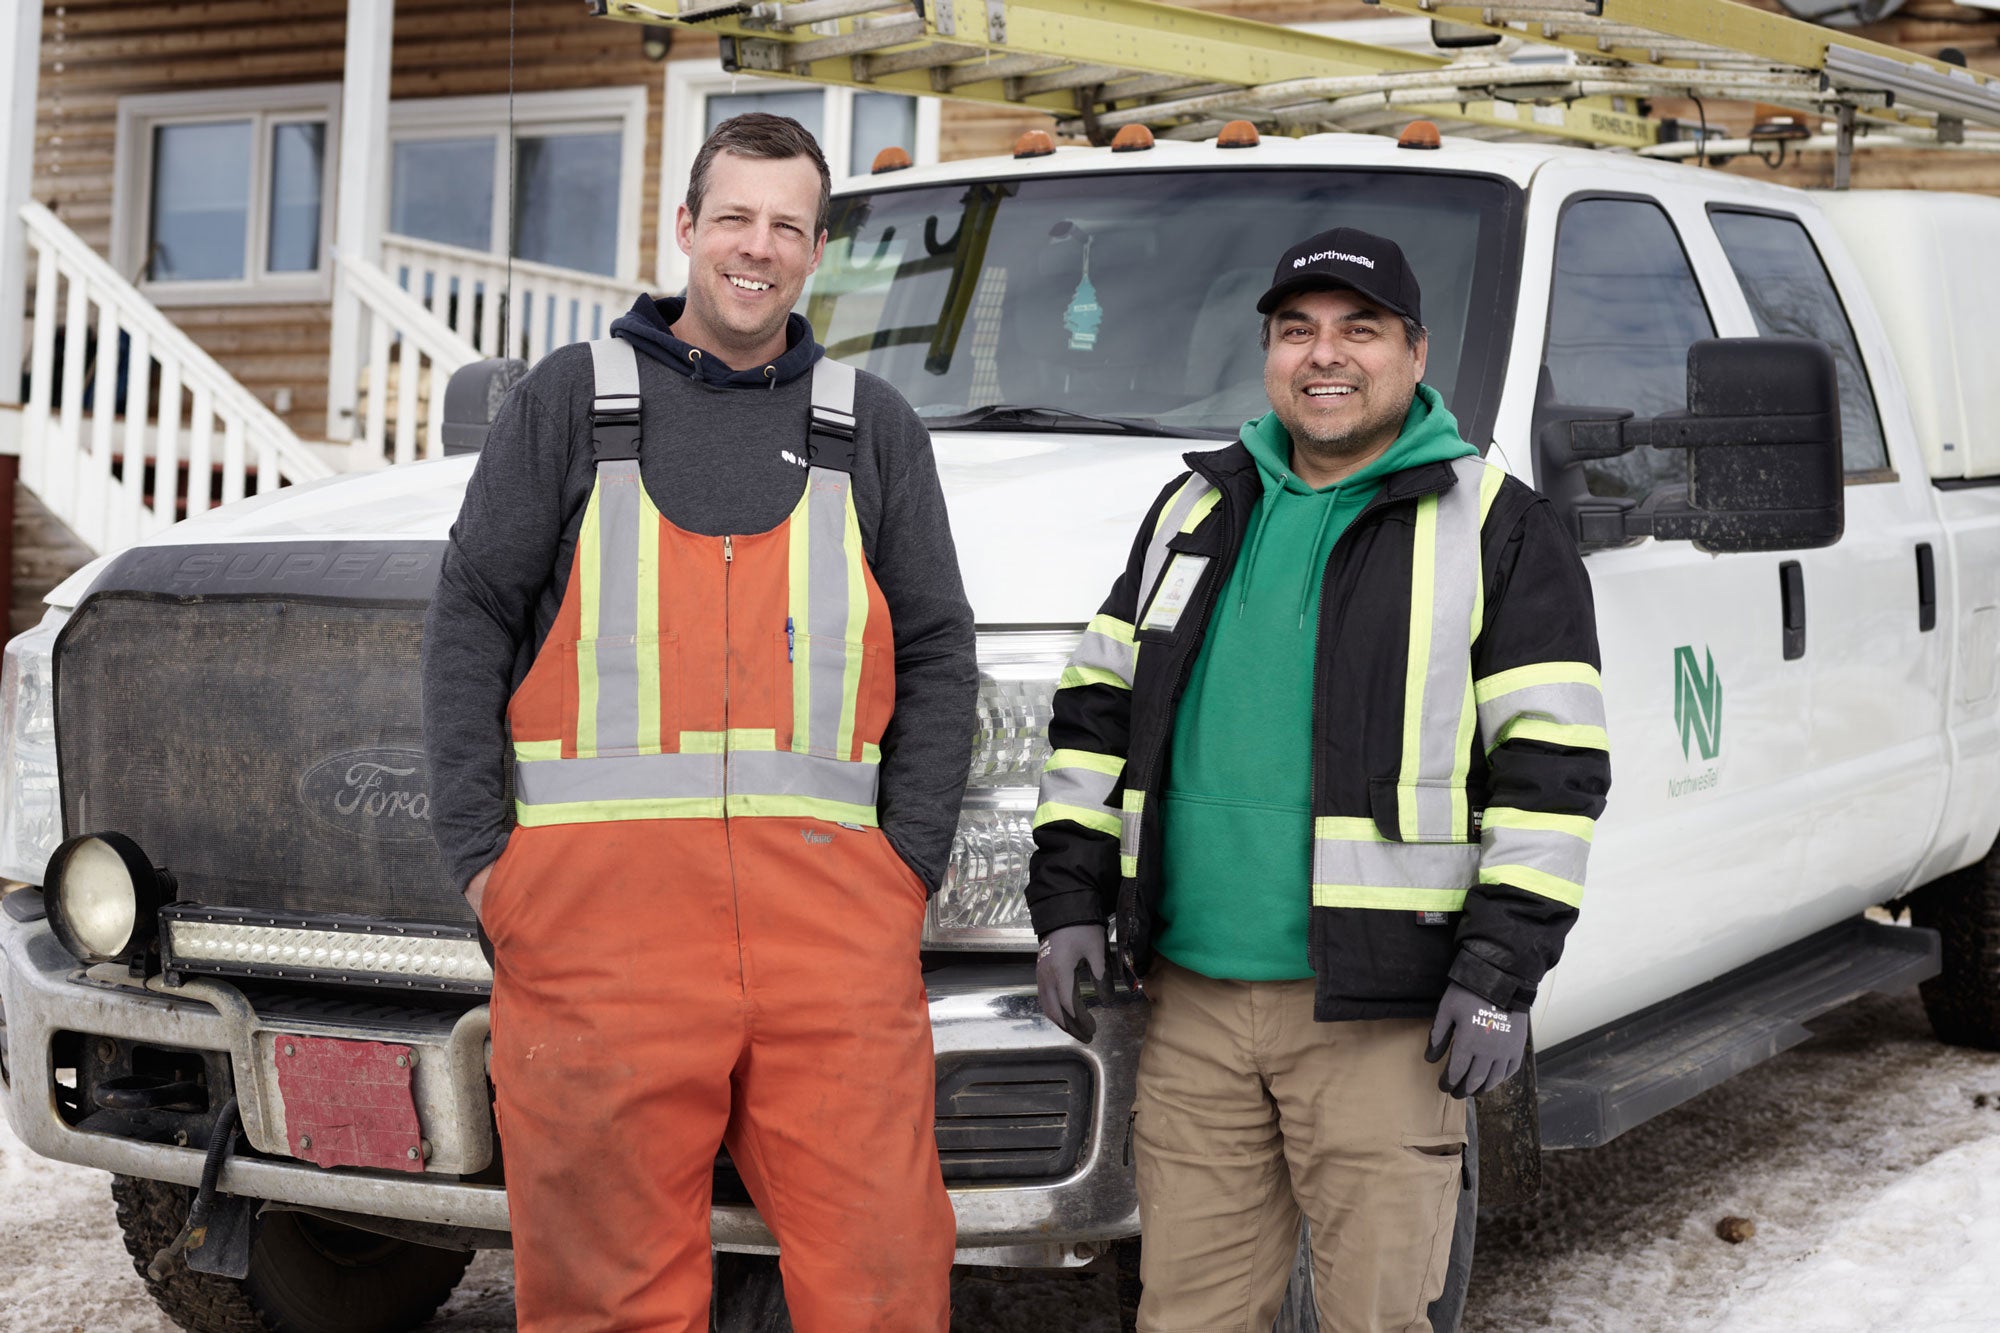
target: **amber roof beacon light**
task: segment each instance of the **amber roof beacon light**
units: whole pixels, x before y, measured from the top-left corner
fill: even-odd
[[[1055,145],[1051,136],[1046,130],[1032,129],[1022,133],[1015,141],[1012,156],[1018,159],[1038,157],[1053,154]]]
[[[873,160],[871,174],[880,174],[909,168],[913,165],[911,155],[900,146],[891,145],[880,150]]]
[[[1428,120],[1417,120],[1409,124],[1398,137],[1398,146],[1402,148],[1434,150],[1441,147],[1441,134],[1436,124]]]
[[[1217,148],[1245,148],[1258,146],[1261,137],[1255,126],[1249,120],[1232,120],[1224,125],[1215,140]]]

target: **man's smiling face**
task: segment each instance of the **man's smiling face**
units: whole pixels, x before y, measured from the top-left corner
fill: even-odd
[[[686,308],[675,330],[684,340],[720,356],[736,369],[775,359],[783,350],[786,318],[820,260],[825,237],[815,232],[821,184],[815,164],[804,156],[782,159],[747,158],[724,150],[713,158],[699,218],[682,205],[677,218],[677,240],[690,261]]]
[[[1264,378],[1268,398],[1294,444],[1296,472],[1310,482],[1312,469],[1300,461],[1350,472],[1386,449],[1399,435],[1427,361],[1427,337],[1411,349],[1400,317],[1383,310],[1367,297],[1345,288],[1301,292],[1286,299],[1270,319]]]

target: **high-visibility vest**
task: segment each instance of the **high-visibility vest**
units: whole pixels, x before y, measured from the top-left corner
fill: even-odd
[[[822,358],[812,372],[806,483],[796,507],[777,527],[758,534],[711,537],[686,531],[664,519],[642,483],[639,456],[641,406],[636,358],[628,343],[608,338],[590,343],[596,380],[591,417],[596,473],[559,616],[509,707],[517,823],[525,827],[624,820],[786,816],[874,826],[881,739],[894,705],[894,645],[888,609],[865,558],[851,482],[855,437],[853,368]]]

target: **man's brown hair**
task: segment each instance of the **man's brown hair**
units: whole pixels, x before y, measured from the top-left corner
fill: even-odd
[[[698,221],[707,187],[710,164],[718,153],[729,152],[739,157],[778,160],[804,156],[814,164],[821,182],[813,240],[827,230],[830,212],[830,173],[820,147],[810,133],[794,119],[763,112],[748,112],[723,121],[707,138],[694,160],[685,201],[692,218]]]

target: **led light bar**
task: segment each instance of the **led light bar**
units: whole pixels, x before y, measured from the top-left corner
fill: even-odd
[[[473,927],[446,925],[395,925],[363,919],[326,916],[287,916],[237,909],[176,905],[162,910],[162,960],[165,971],[370,986],[481,993],[490,990],[492,975]]]

